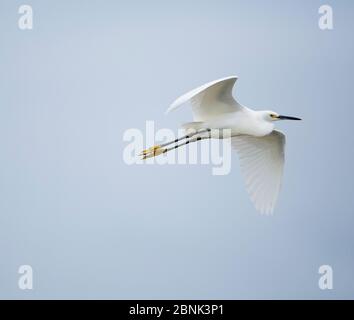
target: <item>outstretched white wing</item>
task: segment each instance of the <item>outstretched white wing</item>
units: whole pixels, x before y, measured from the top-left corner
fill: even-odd
[[[264,137],[242,136],[232,137],[232,147],[236,149],[239,156],[241,168],[245,181],[247,190],[253,203],[258,211],[262,213],[271,214],[273,212],[280,189],[283,171],[284,161],[285,135],[279,131],[275,130],[270,134]]]
[[[213,118],[221,114],[226,113],[234,112],[243,107],[232,97],[232,90],[237,78],[236,76],[232,76],[214,81],[197,88],[187,93],[175,100],[165,113],[167,113],[179,107],[185,103],[191,101],[194,121],[205,121]]]

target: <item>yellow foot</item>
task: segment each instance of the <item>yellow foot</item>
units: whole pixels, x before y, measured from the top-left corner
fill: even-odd
[[[156,145],[158,146],[154,146],[148,149],[144,150],[140,153],[140,156],[142,156],[142,159],[145,160],[145,159],[157,156],[165,152],[166,150],[167,149],[160,147],[162,146]]]
[[[162,147],[158,146],[160,145],[155,145],[157,146],[154,146],[150,148],[143,150],[140,154],[141,156],[144,155],[148,154],[155,151],[156,150]]]

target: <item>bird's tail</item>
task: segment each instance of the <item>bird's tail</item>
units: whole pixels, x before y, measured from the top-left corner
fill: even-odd
[[[204,128],[204,122],[190,122],[183,124],[182,127],[186,132],[187,133],[193,131],[195,131],[194,132]]]

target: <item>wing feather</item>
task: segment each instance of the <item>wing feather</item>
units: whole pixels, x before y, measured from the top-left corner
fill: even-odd
[[[232,90],[237,79],[236,75],[208,83],[197,88],[183,95],[173,102],[166,112],[167,113],[176,109],[187,102],[190,102],[192,106],[193,117],[194,121],[205,121],[221,114],[225,113],[234,112],[243,107],[232,97]]]
[[[273,213],[279,192],[283,173],[284,163],[285,135],[279,131],[275,130],[265,137],[241,136],[232,137],[232,146],[238,153],[242,172],[245,180],[246,188],[257,210],[262,213],[269,214]]]

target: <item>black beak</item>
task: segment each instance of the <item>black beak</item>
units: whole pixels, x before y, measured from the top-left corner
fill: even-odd
[[[296,117],[288,116],[280,115],[279,114],[278,119],[285,120],[303,120],[301,119]]]

